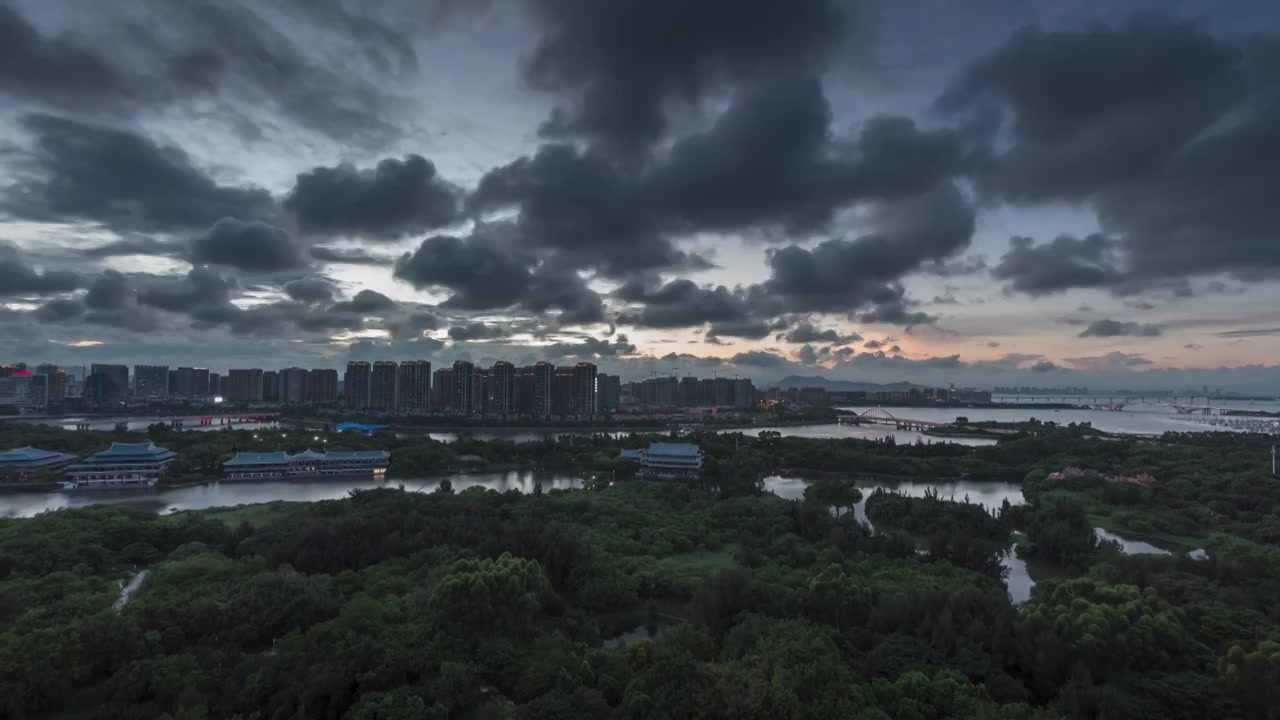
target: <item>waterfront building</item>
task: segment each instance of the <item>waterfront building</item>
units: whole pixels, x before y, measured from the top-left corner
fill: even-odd
[[[36,473],[43,471],[55,473],[63,469],[72,462],[76,460],[76,456],[66,453],[42,450],[28,446],[11,450],[0,452],[0,478],[14,477],[20,480],[29,478]]]
[[[410,360],[400,362],[398,373],[398,407],[400,414],[421,415],[425,414],[430,410],[431,368],[431,362],[423,360]]]
[[[160,398],[168,395],[168,381],[169,367],[162,365],[134,365],[134,397],[139,398]]]
[[[80,462],[66,467],[64,473],[64,486],[68,489],[83,489],[137,486],[154,486],[176,457],[176,453],[150,442],[134,443],[123,443],[115,442],[109,449],[99,452]]]
[[[250,369],[231,369],[228,374],[229,381],[229,401],[235,403],[254,403],[263,401],[263,370],[258,368]]]
[[[207,393],[209,397],[225,397],[222,391],[222,384],[223,376],[216,372],[210,372],[209,376]]]
[[[649,448],[642,450],[623,450],[619,457],[638,460],[640,464],[640,475],[647,478],[658,479],[686,479],[699,477],[702,467],[703,455],[698,445],[683,443],[668,443],[661,442],[650,444]]]
[[[352,361],[347,364],[344,376],[344,402],[347,407],[357,409],[367,408],[369,404],[371,375],[371,365],[365,361]]]
[[[94,408],[105,408],[121,404],[124,400],[126,388],[118,387],[110,375],[103,373],[89,373],[85,379],[82,389],[82,395],[84,403]]]
[[[395,412],[397,405],[397,383],[398,367],[395,361],[375,361],[372,366],[370,377],[369,404],[370,409],[388,414]]]
[[[305,402],[314,405],[324,405],[336,403],[338,398],[338,378],[337,371],[331,368],[311,369],[306,375],[306,381]]]
[[[385,450],[319,452],[307,450],[293,455],[283,451],[265,453],[241,452],[223,464],[223,477],[230,480],[240,479],[330,477],[384,477],[389,463],[390,452]]]

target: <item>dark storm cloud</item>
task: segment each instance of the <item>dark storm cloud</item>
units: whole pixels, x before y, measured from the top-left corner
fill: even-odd
[[[879,349],[883,348],[886,344],[882,341],[873,339],[864,343],[863,347],[869,349]]]
[[[806,344],[800,348],[796,355],[797,359],[801,364],[808,365],[815,365],[819,360],[819,352],[811,345]]]
[[[333,167],[317,167],[308,172],[297,175],[294,188],[283,202],[284,208],[293,214],[302,230],[319,234],[356,236],[388,240],[449,225],[458,217],[458,190],[440,177],[433,163],[419,155],[408,155],[402,160],[392,158],[384,159],[372,170],[361,170],[347,163]]]
[[[171,312],[187,312],[197,307],[228,304],[240,287],[234,278],[224,278],[208,268],[196,266],[183,278],[157,278],[149,282],[139,283],[142,287],[138,290],[138,300],[141,304],[162,309]]]
[[[621,318],[623,322],[641,327],[660,328],[677,328],[698,326],[707,323],[740,323],[750,320],[755,311],[749,298],[740,290],[731,290],[723,286],[701,287],[689,279],[676,279],[656,287],[646,288],[640,283],[630,283],[619,289],[616,294],[621,300],[643,303],[643,308],[637,312],[624,314]],[[764,325],[764,333],[768,333],[768,327]]]
[[[34,144],[27,156],[19,158],[20,179],[0,195],[0,207],[22,218],[45,221],[89,220],[112,226],[164,230],[206,227],[222,217],[265,218],[272,214],[274,205],[269,193],[259,188],[221,186],[195,167],[189,156],[177,147],[163,147],[138,133],[88,122],[39,114],[24,117],[22,123],[33,135]]]
[[[84,305],[78,300],[73,299],[59,298],[47,302],[37,308],[34,312],[34,317],[38,320],[45,323],[60,323],[80,317],[85,311]]]
[[[1122,371],[1154,364],[1148,359],[1139,355],[1115,351],[1101,356],[1094,356],[1071,358],[1063,358],[1063,361],[1076,369],[1097,372],[1103,372]]]
[[[293,14],[286,18],[252,3],[231,0],[215,3],[173,2],[166,0],[141,0],[131,3],[89,3],[47,13],[53,24],[74,25],[75,34],[56,28],[42,33],[10,6],[0,7],[0,91],[31,102],[82,112],[90,108],[120,117],[146,116],[162,109],[206,105],[213,101],[230,117],[252,124],[254,115],[270,122],[281,116],[302,127],[342,140],[377,143],[399,135],[386,116],[396,107],[387,91],[367,77],[386,77],[401,81],[416,73],[416,58],[406,38],[373,17],[355,16],[335,1],[291,3]],[[295,38],[309,38],[324,32],[326,43],[295,42]],[[67,23],[61,13],[75,11],[85,22]],[[341,64],[322,53],[341,52]]]
[[[749,351],[736,354],[729,359],[729,362],[735,365],[751,367],[768,368],[776,367],[787,363],[787,359],[773,352],[759,351]]]
[[[1103,319],[1090,324],[1085,330],[1078,334],[1078,337],[1115,337],[1120,336],[1153,337],[1162,335],[1162,328],[1158,325],[1108,319]]]
[[[1059,366],[1048,360],[1043,360],[1036,362],[1028,368],[1034,372],[1042,373],[1049,372],[1059,369]]]
[[[470,211],[479,213],[511,207],[521,210],[516,224],[521,248],[554,252],[557,262],[575,268],[594,268],[611,277],[621,278],[645,271],[705,269],[710,264],[680,250],[663,234],[662,218],[642,200],[636,181],[616,162],[599,153],[579,150],[569,145],[544,145],[533,157],[524,157],[487,173],[467,202]]]
[[[68,38],[42,34],[11,6],[0,6],[0,91],[13,95],[54,104],[89,103],[126,94],[129,88],[127,81],[116,68],[94,50],[77,44]]]
[[[205,233],[192,240],[187,257],[194,263],[208,263],[241,269],[246,271],[269,273],[306,267],[308,256],[302,244],[279,227],[260,221],[245,222],[234,218],[223,218],[217,222]]]
[[[423,338],[424,331],[434,330],[443,326],[444,322],[440,317],[430,312],[412,312],[387,319],[382,323],[393,339],[404,339]]]
[[[909,118],[877,116],[867,122],[853,143],[834,143],[830,128],[831,114],[820,79],[816,75],[781,73],[742,87],[731,105],[707,131],[677,141],[665,161],[645,179],[645,191],[661,211],[691,230],[733,229],[764,224],[799,230],[825,227],[837,208],[862,200],[906,195],[923,192],[960,169],[963,163],[959,141],[952,131],[921,132]]]
[[[776,336],[777,340],[796,344],[819,343],[829,343],[835,345],[844,345],[862,340],[862,336],[857,333],[842,334],[834,329],[820,330],[810,323],[801,322],[784,333],[780,333]]]
[[[771,251],[768,258],[772,276],[762,285],[768,293],[781,298],[789,312],[846,312],[871,303],[885,307],[872,311],[873,318],[903,315],[893,303],[902,299],[902,289],[895,282],[927,261],[944,259],[967,246],[974,230],[974,212],[955,187],[948,183],[923,194],[880,204],[873,220],[877,232],[852,240],[831,238],[810,249],[794,245]]]
[[[462,310],[491,310],[520,308],[539,314],[553,310],[559,311],[558,320],[566,324],[584,324],[604,321],[603,304],[598,294],[588,288],[582,278],[569,269],[546,263],[539,265],[537,260],[526,253],[512,249],[502,241],[499,227],[478,231],[466,239],[449,236],[435,236],[424,240],[414,252],[403,255],[395,264],[394,276],[420,289],[445,289],[452,293],[441,307]]]
[[[449,327],[448,336],[455,341],[466,341],[496,339],[510,337],[510,329],[497,324],[479,322],[475,323],[466,323]]]
[[[482,235],[474,235],[465,240],[454,236],[441,235],[425,239],[413,253],[406,253],[395,263],[394,276],[420,289],[445,288],[453,293],[446,303],[449,307],[474,310],[493,309],[508,307],[519,301],[528,286],[531,260],[517,256],[493,240]]]
[[[342,249],[323,246],[312,246],[309,251],[312,258],[321,262],[337,264],[366,265],[392,265],[395,260],[372,255],[363,249]]]
[[[333,300],[336,290],[334,284],[326,278],[304,278],[286,283],[283,288],[286,293],[292,300],[311,303],[329,302]]]
[[[858,318],[861,322],[870,323],[897,324],[907,326],[909,333],[911,326],[932,323],[938,318],[921,311],[912,311],[907,309],[907,301],[903,298],[895,298],[875,304],[871,310],[860,314]]]
[[[1216,38],[1194,23],[1145,16],[1115,27],[1093,25],[1082,31],[1056,32],[1028,28],[999,49],[974,64],[955,82],[941,103],[945,109],[982,112],[990,108],[1006,117],[1007,140],[980,177],[980,184],[991,196],[1016,203],[1084,202],[1093,206],[1105,234],[1119,238],[1116,249],[1120,262],[1098,267],[1095,248],[1085,254],[1083,272],[1028,286],[1048,288],[1109,285],[1120,272],[1129,291],[1190,275],[1229,272],[1244,280],[1257,281],[1280,272],[1280,243],[1276,242],[1280,203],[1274,202],[1274,188],[1280,185],[1280,96],[1273,91],[1280,78],[1280,39],[1265,35],[1238,42]]]
[[[334,303],[330,308],[330,312],[345,313],[352,313],[357,315],[380,314],[397,307],[397,303],[385,295],[376,291],[365,289],[360,291],[351,299]]]
[[[692,4],[678,0],[653,0],[646,2],[601,3],[593,0],[537,0],[531,9],[545,30],[524,73],[533,85],[568,98],[544,127],[544,133],[583,135],[629,152],[661,138],[668,128],[662,110],[669,100],[681,100],[695,104],[704,93],[726,81],[730,82],[781,66],[814,64],[842,37],[852,4],[825,0],[801,0],[782,4],[764,1],[712,0]]]
[[[154,311],[140,304],[137,292],[126,276],[116,271],[108,270],[95,278],[89,283],[87,291],[81,300],[85,310],[82,316],[84,322],[141,332],[154,332],[160,328],[159,317]]]
[[[1030,237],[1014,237],[1010,239],[1010,248],[991,271],[993,277],[1011,282],[1011,289],[1031,295],[1043,295],[1078,288],[1114,286],[1124,280],[1124,274],[1117,266],[1117,241],[1094,233],[1083,238],[1060,236],[1050,242],[1036,245]]]
[[[26,263],[19,251],[13,246],[0,242],[0,297],[53,294],[75,290],[82,286],[83,280],[76,274],[68,271],[52,270],[40,271]]]

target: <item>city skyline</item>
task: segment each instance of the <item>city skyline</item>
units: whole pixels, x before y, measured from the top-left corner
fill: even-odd
[[[1280,14],[1261,3],[1127,1],[1099,4],[831,0],[777,3],[639,3],[600,13],[574,3],[314,2],[184,4],[150,0],[123,3],[17,0],[0,8],[15,54],[0,72],[0,140],[9,148],[0,178],[0,334],[12,339],[0,360],[88,367],[136,356],[138,364],[241,369],[258,365],[344,368],[348,360],[534,364],[592,362],[611,375],[734,373],[762,384],[795,374],[881,383],[1224,389],[1250,393],[1279,393],[1280,206],[1268,200],[1280,182],[1280,105],[1274,94]],[[132,42],[134,27],[163,27],[149,43]],[[599,43],[623,28],[627,43]]]

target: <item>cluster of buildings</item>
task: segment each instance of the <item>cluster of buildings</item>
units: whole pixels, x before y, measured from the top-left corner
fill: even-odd
[[[403,362],[383,361],[371,363],[356,360],[347,364],[343,384],[343,404],[348,408],[386,414],[435,414],[496,417],[584,418],[616,409],[618,377],[600,373],[593,363],[582,362],[572,366],[557,366],[545,362],[519,367],[503,360],[487,368],[462,360],[433,371],[430,362],[420,360]]]
[[[176,459],[177,453],[151,442],[126,443],[115,442],[107,449],[82,459],[70,454],[27,447],[0,452],[0,475],[21,481],[47,474],[51,480],[60,479],[65,490],[137,487],[154,487]],[[223,463],[223,478],[230,480],[272,478],[385,477],[391,454],[386,450],[318,452],[307,450],[293,455],[284,452],[262,453],[240,453]]]
[[[750,408],[757,403],[756,390],[751,379],[726,377],[698,378],[691,376],[679,377],[672,375],[651,377],[644,380],[626,383],[620,390],[620,403],[648,406]]]

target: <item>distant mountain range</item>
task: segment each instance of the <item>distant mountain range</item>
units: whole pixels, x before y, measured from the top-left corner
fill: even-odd
[[[929,386],[906,382],[899,382],[883,384],[875,383],[834,380],[830,380],[820,376],[809,376],[791,375],[777,381],[776,386],[780,388],[788,388],[819,387],[831,391],[881,391],[923,389]]]

